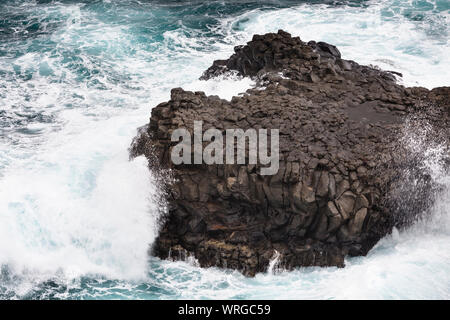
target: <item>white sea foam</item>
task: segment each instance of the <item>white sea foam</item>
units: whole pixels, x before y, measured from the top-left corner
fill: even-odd
[[[350,7],[346,6],[332,7],[325,5],[312,6],[307,4],[296,7],[277,10],[253,10],[233,19],[224,20],[224,28],[235,28],[243,39],[250,40],[253,34],[263,34],[267,32],[275,32],[280,28],[305,41],[315,40],[328,42],[337,46],[341,52],[343,58],[353,60],[361,64],[376,65],[386,70],[397,71],[403,73],[403,83],[408,86],[423,86],[429,88],[448,85],[450,81],[450,74],[444,71],[450,69],[450,46],[448,40],[450,15],[448,11],[441,13],[441,17],[434,21],[426,20],[420,23],[410,20],[403,16],[404,11],[410,10],[407,2],[377,1],[371,1],[367,7]]]

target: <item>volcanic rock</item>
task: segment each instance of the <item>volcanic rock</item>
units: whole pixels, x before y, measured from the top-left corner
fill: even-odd
[[[161,173],[160,182],[167,191],[164,196],[168,209],[162,219],[162,226],[151,252],[158,257],[175,259],[188,255],[194,256],[202,267],[213,266],[236,269],[250,276],[266,271],[270,261],[278,252],[281,266],[287,269],[302,266],[344,266],[345,256],[364,255],[394,227],[406,223],[405,215],[425,210],[426,201],[414,200],[429,197],[424,189],[409,195],[408,207],[396,206],[391,197],[401,180],[402,168],[414,166],[414,161],[401,141],[410,118],[421,118],[442,134],[447,145],[450,135],[449,86],[428,90],[424,88],[406,88],[395,81],[398,74],[343,59],[335,46],[322,42],[304,42],[284,31],[255,36],[246,45],[237,47],[229,59],[216,61],[201,77],[205,80],[229,72],[254,78],[259,86],[229,101],[199,92],[191,92],[178,88],[172,89],[170,100],[153,108],[149,125],[141,128],[131,147],[131,156],[146,155],[152,171]],[[261,164],[174,164],[169,156],[176,143],[171,141],[171,133],[178,128],[185,128],[193,134],[194,121],[203,121],[203,132],[211,127],[223,131],[234,128],[279,129],[280,153],[279,171],[274,175],[260,175]]]

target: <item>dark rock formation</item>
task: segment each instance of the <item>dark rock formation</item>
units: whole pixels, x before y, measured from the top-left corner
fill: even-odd
[[[449,137],[449,87],[430,90],[422,88],[406,88],[396,83],[394,74],[344,60],[336,47],[322,42],[305,42],[281,30],[277,34],[255,35],[247,45],[236,47],[235,52],[228,60],[215,61],[201,78],[206,79],[231,71],[257,79],[261,87],[249,90],[246,94],[228,101],[199,92],[188,92],[178,88],[171,91],[171,100],[153,108],[149,125],[141,129],[131,148],[132,157],[143,154],[149,158],[152,170],[171,169],[172,180],[162,176],[168,191],[166,195],[168,210],[152,252],[162,258],[176,258],[186,253],[194,255],[202,267],[215,266],[237,269],[248,275],[265,271],[276,250],[280,255],[281,265],[287,269],[299,266],[344,266],[344,256],[365,255],[379,239],[389,233],[395,225],[403,221],[398,218],[408,210],[391,205],[389,199],[394,183],[399,181],[399,168],[411,165],[406,149],[398,142],[405,127],[405,118],[418,113],[435,128]],[[203,120],[203,131],[212,127],[222,130],[230,128],[280,129],[280,166],[277,175],[263,176],[259,174],[260,165],[222,165],[190,164],[174,165],[170,159],[170,150],[178,142],[171,142],[171,133],[182,126],[192,132],[194,120]]]

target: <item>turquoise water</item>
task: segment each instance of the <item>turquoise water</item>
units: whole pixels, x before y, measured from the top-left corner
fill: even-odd
[[[228,99],[254,85],[250,79],[231,78],[205,81],[196,80],[214,59],[225,58],[232,54],[234,46],[250,40],[253,34],[284,29],[306,40],[322,40],[338,45],[344,58],[404,73],[404,84],[431,87],[449,84],[449,1],[212,1],[205,3],[198,1],[17,1],[0,1],[0,299],[91,299],[264,298],[269,299],[332,298],[425,298],[450,299],[450,179],[436,161],[425,164],[435,173],[436,182],[446,186],[435,205],[432,218],[419,222],[411,228],[386,237],[364,258],[347,259],[347,268],[304,268],[289,272],[278,270],[249,279],[233,271],[197,268],[195,261],[179,262],[162,261],[148,256],[147,252],[157,233],[158,208],[164,205],[157,202],[157,190],[143,158],[128,162],[128,147],[137,127],[147,123],[152,106],[169,98],[170,89],[174,87],[205,91]],[[440,155],[431,152],[433,160]]]

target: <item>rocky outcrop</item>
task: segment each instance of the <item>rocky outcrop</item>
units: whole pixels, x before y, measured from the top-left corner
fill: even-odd
[[[248,276],[265,271],[275,253],[279,253],[281,266],[288,269],[300,266],[344,266],[345,256],[365,255],[379,239],[389,233],[395,225],[406,221],[402,218],[412,210],[392,205],[389,197],[393,187],[399,183],[399,168],[413,165],[406,149],[398,142],[405,129],[405,119],[415,113],[449,138],[449,87],[430,90],[422,88],[406,88],[396,83],[395,74],[342,59],[337,47],[321,42],[305,42],[281,30],[277,34],[255,35],[247,45],[236,47],[235,52],[229,59],[216,61],[202,76],[204,80],[230,71],[255,78],[258,82],[258,87],[228,101],[199,92],[188,92],[180,88],[172,89],[170,100],[153,108],[149,126],[142,127],[131,148],[132,156],[145,155],[150,161],[150,167],[157,172],[170,169],[171,180],[165,172],[160,179],[167,188],[165,199],[169,207],[151,253],[163,258],[176,258],[189,254],[195,256],[201,265],[238,269]],[[203,129],[260,128],[280,130],[280,164],[277,174],[262,176],[259,164],[186,164],[174,165],[169,156],[176,142],[171,141],[171,133],[180,126],[193,132],[193,122],[203,120]],[[423,201],[411,204],[417,212]]]

